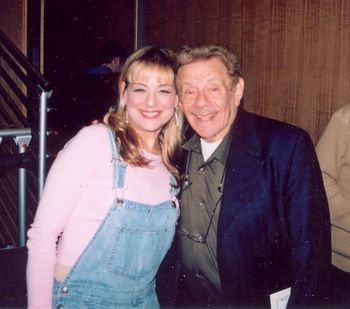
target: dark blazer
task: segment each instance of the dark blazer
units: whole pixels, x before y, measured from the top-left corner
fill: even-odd
[[[326,277],[331,258],[329,209],[319,166],[312,142],[307,133],[303,130],[281,122],[257,116],[240,109],[234,123],[231,145],[226,165],[226,175],[221,208],[218,225],[217,256],[222,288],[231,305],[241,307],[269,306],[269,294],[288,287],[292,288],[288,307],[300,307],[317,304],[324,295],[323,286],[327,281]]]

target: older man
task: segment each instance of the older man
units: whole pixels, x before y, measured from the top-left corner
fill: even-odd
[[[305,131],[287,124],[248,113],[239,105],[243,96],[244,82],[240,75],[237,56],[227,49],[217,46],[203,46],[194,48],[184,48],[178,55],[180,65],[177,77],[181,108],[195,134],[184,146],[188,153],[182,198],[181,218],[179,229],[183,277],[182,297],[185,303],[201,307],[221,306],[246,307],[269,306],[276,293],[289,288],[279,300],[287,302],[289,307],[315,306],[323,295],[321,288],[330,264],[330,228],[328,207],[319,166],[312,142]]]

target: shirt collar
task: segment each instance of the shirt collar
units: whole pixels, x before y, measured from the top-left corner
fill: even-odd
[[[208,160],[207,159],[208,162],[215,158],[217,160],[222,164],[224,165],[226,160],[227,154],[229,150],[230,144],[233,129],[232,125],[228,133],[220,144]],[[188,151],[192,151],[196,153],[201,154],[201,148],[200,137],[195,132],[194,134],[183,146],[184,149]]]

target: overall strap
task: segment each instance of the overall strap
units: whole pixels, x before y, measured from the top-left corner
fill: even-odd
[[[120,155],[119,146],[116,141],[116,136],[115,131],[109,128],[108,131],[110,139],[112,150],[113,175],[113,188],[117,190],[117,197],[121,197],[118,193],[119,191],[120,193],[124,186],[125,175],[127,164],[121,159]]]

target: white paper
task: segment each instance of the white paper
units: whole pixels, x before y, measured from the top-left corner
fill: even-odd
[[[271,309],[285,309],[287,306],[288,301],[290,296],[291,290],[291,288],[290,287],[283,290],[270,294],[270,299]]]

